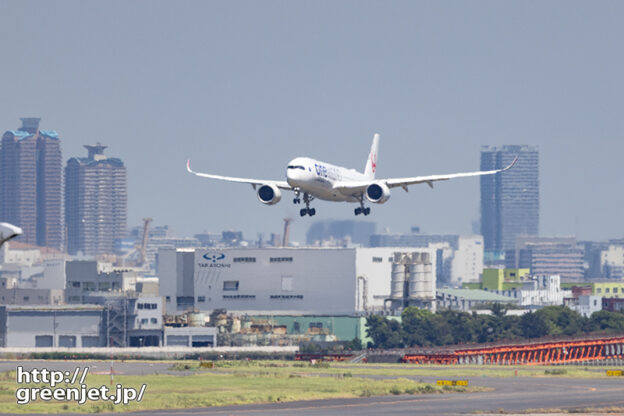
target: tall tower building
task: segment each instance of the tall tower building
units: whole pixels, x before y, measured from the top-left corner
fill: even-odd
[[[519,156],[518,162],[513,168],[500,174],[481,176],[480,180],[481,194],[481,232],[484,238],[484,248],[486,252],[502,253],[506,250],[515,250],[516,237],[521,235],[534,236],[538,235],[539,219],[539,189],[538,166],[538,150],[536,146],[518,145],[506,145],[501,147],[483,146],[481,152],[481,170],[490,170],[503,168],[512,162],[515,157]]]
[[[2,137],[0,152],[0,221],[12,223],[21,227],[25,233],[20,238],[22,242],[61,249],[63,244],[62,193],[62,157],[59,138],[55,131],[39,130],[40,118],[22,118],[22,127],[17,130],[8,130]]]
[[[79,251],[86,255],[92,255],[113,253],[115,240],[123,238],[126,232],[127,210],[127,193],[126,168],[120,159],[107,157],[104,153],[105,146],[99,144],[83,146],[88,150],[88,156],[84,158],[75,157],[68,160],[65,170],[65,218],[67,230],[67,245],[68,253],[75,254]]]

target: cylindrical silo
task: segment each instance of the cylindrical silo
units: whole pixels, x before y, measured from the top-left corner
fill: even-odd
[[[391,299],[402,299],[404,294],[404,286],[406,278],[405,271],[404,257],[402,253],[394,253],[391,271]]]
[[[415,299],[422,298],[424,293],[423,278],[423,273],[424,273],[421,253],[417,252],[413,252],[411,256],[411,261],[409,265],[409,299]]]
[[[430,299],[435,299],[436,295],[436,284],[435,277],[433,274],[433,269],[431,259],[429,253],[423,253],[423,278],[424,294],[423,298]]]

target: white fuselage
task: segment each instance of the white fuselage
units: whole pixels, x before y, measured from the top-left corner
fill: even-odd
[[[334,184],[338,182],[361,181],[368,180],[363,174],[353,169],[346,169],[346,168],[304,157],[298,157],[289,162],[286,173],[286,179],[289,185],[303,193],[307,193],[314,197],[322,200],[333,201],[359,202],[359,199],[350,194],[346,195],[334,188]]]

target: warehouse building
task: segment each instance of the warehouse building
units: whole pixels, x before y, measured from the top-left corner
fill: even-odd
[[[166,314],[176,314],[192,309],[211,311],[217,309],[261,315],[270,314],[284,315],[291,314],[348,315],[382,310],[391,292],[391,269],[394,252],[427,252],[432,260],[435,277],[435,249],[424,249],[387,247],[381,248],[273,248],[251,249],[230,248],[218,249],[161,249],[158,254],[158,270],[160,295],[165,297]]]
[[[89,305],[37,306],[12,306],[0,306],[0,347],[65,347],[69,348],[82,347],[105,347],[105,333],[103,324],[104,310],[103,306]]]

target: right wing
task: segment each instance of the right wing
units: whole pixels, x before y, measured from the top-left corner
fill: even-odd
[[[281,189],[288,190],[294,190],[286,181],[262,180],[243,178],[232,177],[209,174],[205,173],[201,173],[193,171],[190,166],[190,160],[187,160],[187,171],[197,176],[207,178],[227,181],[231,182],[244,183],[251,184],[254,189],[256,189],[256,186],[269,185],[274,185]]]
[[[504,168],[495,170],[485,171],[480,171],[460,173],[437,175],[398,178],[394,178],[365,181],[347,181],[337,182],[334,186],[335,189],[345,194],[350,194],[355,195],[364,192],[369,185],[375,182],[384,182],[389,188],[400,187],[407,191],[409,185],[424,183],[428,184],[433,189],[433,182],[438,181],[448,180],[456,178],[476,176],[496,174],[507,170],[514,166],[519,157],[516,157],[511,164]]]
[[[399,186],[403,187],[405,189],[407,185],[426,183],[431,187],[433,187],[433,182],[458,178],[465,177],[488,175],[494,174],[505,171],[514,166],[518,159],[517,155],[510,164],[504,168],[495,170],[485,171],[480,171],[460,173],[437,175],[422,176],[405,178],[396,178],[386,179],[384,182],[391,188]]]

